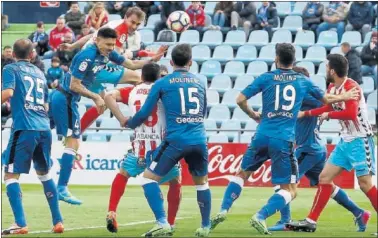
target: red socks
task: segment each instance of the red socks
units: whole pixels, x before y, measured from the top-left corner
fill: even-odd
[[[331,184],[320,184],[319,183],[318,188],[315,198],[313,202],[313,205],[309,215],[308,214],[308,218],[316,222],[317,222],[318,219],[321,213],[327,204],[332,194],[333,190],[333,185]]]
[[[171,226],[173,226],[175,223],[176,216],[178,211],[181,199],[181,184],[169,184],[169,189],[167,197],[168,205],[168,221]]]
[[[108,211],[111,211],[116,212],[119,202],[124,193],[128,179],[128,178],[123,175],[119,173],[118,173],[114,179],[112,184]]]
[[[378,201],[377,194],[377,190],[376,186],[373,186],[366,194],[369,199],[371,202],[371,203],[376,211],[377,212],[378,212],[377,209],[377,199]]]
[[[86,111],[81,119],[81,133],[82,133],[101,115],[98,112],[96,107],[94,106],[92,107]]]

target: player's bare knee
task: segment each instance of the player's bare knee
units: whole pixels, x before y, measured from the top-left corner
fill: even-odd
[[[332,180],[331,176],[323,171],[319,176],[319,184],[332,184]]]
[[[204,185],[208,183],[208,177],[206,176],[192,176],[194,184],[197,185]]]
[[[152,180],[158,182],[161,180],[161,177],[153,173],[147,169],[146,169],[143,174],[143,179]]]
[[[14,179],[18,180],[20,176],[20,174],[10,173],[4,173],[4,181],[12,179]]]
[[[244,182],[247,181],[250,176],[252,172],[248,171],[245,171],[241,170],[234,176],[242,178]]]
[[[369,174],[368,176],[364,176],[358,177],[358,183],[361,190],[365,193],[366,193],[370,190],[373,185],[371,176]]]
[[[50,172],[46,171],[40,171],[36,170],[36,174],[39,176],[43,176],[48,174]]]
[[[71,137],[68,137],[66,143],[66,148],[74,149],[76,152],[79,148],[79,140],[75,138]]]

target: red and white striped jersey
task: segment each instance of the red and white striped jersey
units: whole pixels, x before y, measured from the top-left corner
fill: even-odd
[[[358,113],[356,119],[352,120],[338,120],[342,128],[341,133],[341,137],[346,141],[350,141],[358,137],[365,137],[373,135],[372,128],[369,122],[368,117],[367,106],[364,99],[363,92],[359,85],[353,80],[348,78],[348,79],[344,81],[342,85],[338,89],[332,84],[329,86],[328,91],[330,94],[334,94],[336,95],[341,94],[355,87],[358,87],[360,91],[360,97],[358,103]],[[340,102],[332,104],[332,106],[334,111],[341,111],[345,109],[348,109],[345,102]]]
[[[160,100],[157,105],[157,106],[147,120],[139,127],[135,128],[134,133],[135,137],[132,143],[132,147],[134,154],[140,158],[145,158],[147,152],[156,149],[160,144],[165,136],[165,132],[166,124],[163,105]],[[132,116],[136,114],[141,108],[144,104],[147,98],[149,92],[153,84],[142,83],[134,87],[128,87],[120,89],[120,93],[122,98],[122,102],[129,105],[131,112]]]
[[[127,40],[128,36],[128,27],[124,20],[122,19],[120,20],[116,20],[108,22],[108,23],[101,27],[102,28],[103,28],[107,27],[115,30],[117,34],[116,45],[118,47],[122,48]],[[93,35],[93,37],[87,42],[85,46],[89,45],[87,44],[92,44],[95,40],[97,36],[97,30]]]

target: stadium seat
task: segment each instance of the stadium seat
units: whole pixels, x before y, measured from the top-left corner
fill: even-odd
[[[330,120],[328,121],[323,121],[322,125],[320,127],[320,132],[333,132],[335,133],[340,132],[341,128],[341,126],[338,120]]]
[[[370,43],[372,34],[372,31],[371,31],[369,32],[365,35],[365,37],[363,43],[363,45],[368,45]]]
[[[277,11],[279,17],[284,17],[290,14],[291,12],[291,2],[274,2],[276,3],[276,7]]]
[[[165,29],[167,30],[161,30],[158,34],[157,39],[154,43],[154,44],[163,45],[176,45],[177,40],[177,36],[176,32],[175,32],[171,30]],[[163,34],[166,34],[168,31],[172,36],[172,38],[173,40],[169,42],[163,41],[160,40]]]
[[[299,16],[289,15],[284,20],[283,25],[281,29],[289,30],[290,31],[294,33],[295,33],[300,30],[302,30],[302,17],[298,15]]]
[[[251,119],[249,121],[248,119],[246,126],[245,125],[245,130],[249,130],[256,131],[258,126],[258,124],[255,120]]]
[[[242,109],[238,107],[236,107],[233,114],[232,119],[232,120],[239,121],[240,123],[243,127],[251,120],[253,120],[243,111],[242,110]]]
[[[317,74],[317,75],[324,76],[325,78],[326,74],[326,64],[325,62],[321,62],[318,69]]]
[[[86,111],[86,107],[84,105],[80,104],[79,105],[78,110],[80,115],[83,115]]]
[[[211,78],[218,74],[221,74],[222,72],[221,65],[219,62],[219,61],[212,60],[208,60],[203,63],[201,68],[200,73],[206,76]]]
[[[362,37],[360,33],[361,32],[355,31],[346,31],[342,36],[342,38],[340,44],[344,42],[348,42],[352,47],[356,47],[361,45],[362,43]]]
[[[269,36],[267,31],[263,30],[255,30],[250,33],[248,41],[246,44],[248,45],[252,45],[258,48],[260,48],[268,44],[269,42]]]
[[[270,45],[271,44],[273,44],[274,45],[278,43],[292,43],[292,35],[290,31],[291,30],[284,29],[280,29],[274,32]]]
[[[200,80],[201,81],[202,81],[205,86],[206,90],[208,87],[207,77],[204,75],[200,74],[196,74],[196,75]]]
[[[238,139],[239,134],[241,130],[240,122],[232,120],[228,120],[228,121],[223,122],[221,128],[223,130],[219,130],[226,135],[227,135],[228,139],[232,141],[236,139]],[[236,130],[234,131],[224,131],[226,130]]]
[[[150,45],[150,44],[154,43],[155,37],[154,32],[152,30],[148,29],[141,29],[140,31],[139,29],[140,36],[141,34],[141,39],[143,39],[143,43],[146,45]]]
[[[147,22],[146,27],[145,25],[144,29],[151,29],[151,30],[155,29],[155,24],[160,21],[161,21],[161,15],[159,14],[153,14],[149,16]]]
[[[217,126],[215,121],[210,119],[206,119],[204,122],[204,124],[206,131],[207,136],[209,137],[209,136],[217,134]]]
[[[189,7],[192,3],[188,1],[185,1],[183,2],[185,9],[188,9]]]
[[[326,91],[326,81],[325,77],[317,75],[312,75],[310,78],[314,83],[317,87],[318,86],[321,90]]]
[[[300,2],[295,2],[295,5],[293,10],[290,14],[290,15],[297,16],[302,16],[303,12],[304,9],[307,3],[306,2],[302,2],[302,1]]]
[[[243,62],[239,61],[230,61],[226,63],[224,71],[224,74],[230,76],[231,78],[235,78],[241,75],[244,75],[245,73],[245,66]]]
[[[239,47],[236,55],[235,60],[241,61],[244,63],[248,63],[256,59],[257,57],[257,50],[255,46],[251,45],[244,45],[240,47]]]
[[[168,59],[163,59],[158,62],[159,65],[163,65],[167,67],[168,71],[168,73],[172,73],[173,71],[173,67],[170,63],[170,60]]]
[[[208,27],[212,25],[212,19],[210,15],[206,14],[205,17],[205,27]]]
[[[193,60],[192,63],[191,67],[190,68],[189,72],[193,74],[197,74],[199,71],[199,67],[197,62]]]
[[[215,134],[210,136],[208,142],[211,143],[228,143],[228,139],[227,135],[226,135],[223,133],[218,133],[220,134]]]
[[[107,142],[108,140],[108,134],[100,132],[85,132],[83,135],[83,139],[84,141],[93,142]],[[85,137],[85,141],[84,139]]]
[[[47,71],[50,67],[51,69],[51,59],[43,59],[42,61],[45,67],[45,73],[47,73]]]
[[[262,93],[259,93],[248,100],[248,106],[249,104],[252,108],[257,109],[261,108],[262,106]]]
[[[373,78],[369,77],[364,77],[362,78],[363,84],[361,85],[364,93],[365,98],[374,91],[374,82]]]
[[[218,91],[210,89],[209,88],[206,92],[207,100],[207,106],[210,108],[219,104],[220,102],[220,97]]]
[[[52,142],[56,142],[59,141],[59,137],[56,132],[56,130],[51,130],[51,132]]]
[[[121,133],[118,133],[111,135],[110,140],[112,142],[131,142],[130,137],[130,135],[129,134],[124,132],[119,132]]]
[[[375,109],[376,111],[377,109],[377,90],[374,91],[370,94],[369,95],[367,101],[368,106]]]
[[[314,75],[315,73],[315,67],[314,63],[313,63],[309,61],[302,61],[297,63],[296,62],[296,66],[298,66],[306,68],[309,72],[310,76]]]
[[[235,81],[234,87],[233,89],[241,91],[245,89],[247,86],[253,82],[254,78],[252,75],[240,75],[242,76],[238,76]]]
[[[221,104],[225,105],[232,109],[234,109],[236,106],[236,100],[238,96],[241,93],[237,90],[231,89],[230,90],[225,92],[223,96],[222,102]]]
[[[227,45],[220,45],[215,48],[212,59],[215,60],[219,61],[219,62],[224,64],[224,63],[228,61],[233,60],[233,49],[231,46]]]
[[[226,36],[225,42],[222,44],[229,45],[234,48],[237,48],[245,44],[246,40],[246,35],[244,31],[240,30],[232,30],[234,31],[229,31]]]
[[[355,48],[356,51],[361,54],[361,52],[363,48],[363,46],[359,46]]]
[[[296,54],[295,53],[296,60],[297,62],[303,60],[303,50],[301,46],[295,45],[293,46],[295,46]]]
[[[1,131],[1,137],[2,141],[9,141],[11,133],[11,129],[7,128]]]
[[[123,18],[118,14],[110,14],[108,15],[109,23],[111,21],[120,20]]]
[[[312,31],[298,31],[295,38],[294,43],[295,45],[300,46],[304,49],[306,50],[309,47],[315,44],[315,33]]]
[[[155,41],[153,44],[147,46],[146,49],[147,50],[154,52],[157,52],[158,50],[161,46],[162,45],[156,44],[155,45]]]
[[[372,125],[377,125],[376,120],[376,114],[374,109],[372,108],[368,108],[368,115],[369,123]]]
[[[333,47],[330,52],[330,54],[338,54],[343,55],[341,48],[341,46],[335,46],[337,47]]]
[[[272,64],[274,62],[275,56],[275,45],[266,45],[261,48],[258,60],[263,61],[269,64]]]
[[[218,127],[220,126],[222,122],[230,119],[231,118],[231,114],[229,108],[225,105],[219,104],[221,105],[216,105],[211,108],[209,114],[208,119],[212,119],[216,121]]]
[[[223,35],[221,31],[217,30],[209,30],[205,32],[201,43],[199,44],[204,45],[206,45],[212,48],[213,48],[222,44],[223,40]]]
[[[268,71],[268,66],[266,62],[262,61],[254,61],[250,63],[249,64],[247,70],[247,75],[251,75],[255,77],[257,77],[264,73]]]
[[[213,15],[215,7],[217,3],[218,2],[214,2],[208,1],[205,3],[204,11],[206,15],[207,14],[211,16]]]
[[[79,1],[78,0],[79,10],[83,13],[84,13],[86,5],[87,5],[87,2]]]
[[[211,51],[209,47],[205,45],[197,45],[192,48],[192,59],[200,63],[202,63],[202,62],[210,59],[211,57]]]
[[[212,80],[209,89],[215,90],[222,94],[232,88],[232,84],[231,80],[229,76],[224,74],[218,74],[220,75],[216,75]]]
[[[306,57],[304,60],[313,62],[315,65],[319,65],[321,62],[325,60],[327,55],[326,50],[323,46],[315,45],[316,46],[312,46],[307,50]]]
[[[338,45],[338,37],[336,32],[328,30],[329,31],[325,31],[321,32],[317,42],[316,45],[319,45],[324,47],[329,50],[330,49]]]
[[[182,43],[186,43],[192,45],[194,45],[199,44],[200,40],[200,35],[198,31],[196,30],[186,30],[181,34],[179,42]]]
[[[276,64],[272,64],[271,69],[270,67],[270,71],[272,71],[276,70]]]
[[[121,111],[124,116],[131,116],[131,111],[128,105],[122,104],[118,104]]]
[[[241,135],[240,142],[238,143],[248,144],[250,143],[252,138],[254,134],[250,132],[245,132]]]
[[[167,51],[166,56],[165,55],[164,59],[171,59],[171,55],[174,47],[175,47],[175,45],[171,45],[171,47],[170,45]]]
[[[101,123],[100,128],[120,129],[120,124],[117,119],[113,118],[103,118]],[[104,129],[100,131],[109,135],[120,132],[118,131],[120,130],[109,130]]]

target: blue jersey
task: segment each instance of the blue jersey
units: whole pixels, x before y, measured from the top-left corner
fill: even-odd
[[[295,132],[296,138],[296,143],[297,147],[302,149],[304,151],[309,151],[307,152],[315,151],[324,150],[324,145],[322,145],[321,140],[319,136],[319,122],[317,117],[306,117],[298,119]],[[306,95],[304,99],[302,104],[301,111],[305,111],[321,107],[324,104],[310,95]]]
[[[88,89],[92,86],[95,80],[96,74],[106,67],[106,64],[111,61],[119,65],[121,65],[126,59],[115,51],[113,51],[109,54],[109,58],[101,55],[96,45],[92,44],[79,52],[80,53],[76,54],[72,61],[69,72],[65,76],[65,78],[63,82],[62,87],[65,91],[73,95],[76,100],[80,100],[80,95],[70,90],[71,75],[72,76],[80,80],[82,80],[82,84]]]
[[[297,119],[298,112],[299,112],[305,95],[309,94],[319,100],[323,98],[324,92],[316,86],[305,76],[292,70],[277,69],[263,74],[257,78],[246,88],[242,92],[248,99],[262,91],[262,100],[263,108],[261,117],[261,121],[257,129],[256,133],[260,133],[266,136],[294,142],[295,138],[295,126]]]
[[[48,92],[46,79],[43,72],[38,68],[29,62],[25,61],[18,61],[18,62],[11,64],[5,66],[2,73],[3,79],[2,86],[2,90],[10,89],[14,90],[13,96],[10,100],[10,106],[11,104],[13,124],[11,128],[15,131],[22,130],[34,130],[41,131],[50,130],[50,125],[48,115],[44,106],[43,105],[48,103]]]
[[[161,99],[165,112],[167,130],[165,140],[169,142],[179,142],[188,145],[194,145],[206,143],[206,134],[204,124],[204,119],[207,112],[206,91],[204,84],[199,78],[185,70],[176,70],[176,71],[156,81],[150,91],[145,103],[140,111],[132,118],[128,121],[127,126],[133,129],[139,126],[146,120],[153,110],[159,99]]]
[[[53,68],[55,67],[52,67],[48,69],[46,77],[48,83],[50,84],[57,80],[59,81],[59,84],[62,84],[64,77],[64,70],[59,67]]]

